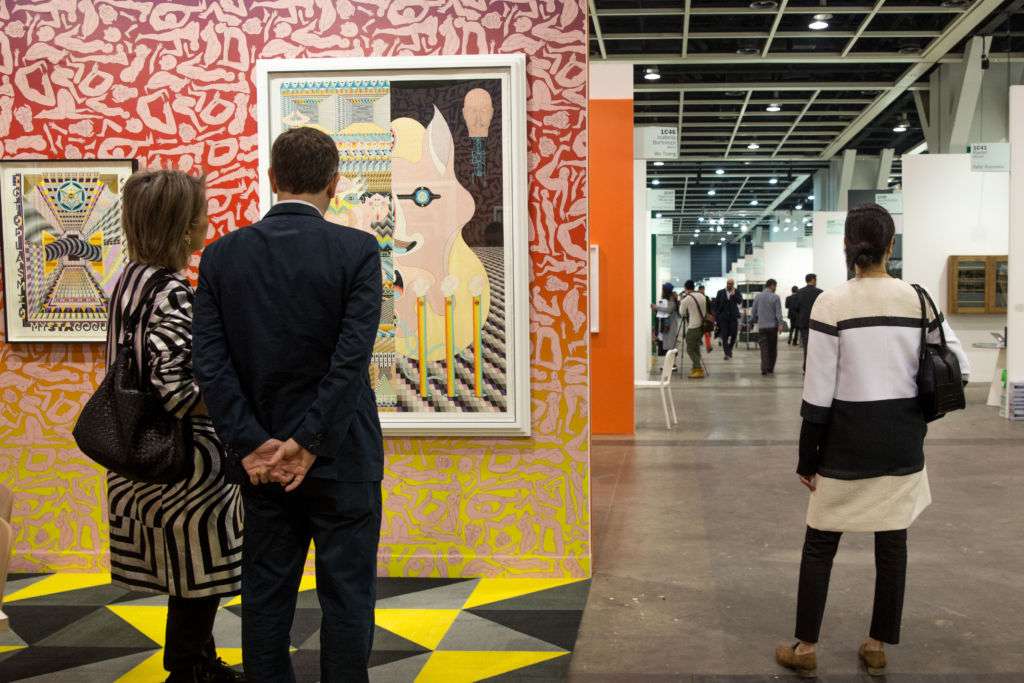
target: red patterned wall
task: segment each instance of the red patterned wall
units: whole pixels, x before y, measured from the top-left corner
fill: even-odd
[[[0,10],[0,133],[4,157],[138,157],[144,167],[170,167],[208,174],[211,239],[258,219],[255,91],[250,78],[256,58],[501,53],[526,52],[528,77],[529,195],[531,259],[531,357],[533,436],[530,440],[410,439],[389,441],[381,570],[389,574],[583,576],[590,572],[586,180],[586,13],[584,0],[377,0],[205,0],[160,3],[135,0],[5,1]],[[16,490],[16,568],[95,570],[105,566],[104,489],[99,471],[75,450],[69,433],[78,409],[101,376],[102,350],[96,345],[0,345],[0,480]]]

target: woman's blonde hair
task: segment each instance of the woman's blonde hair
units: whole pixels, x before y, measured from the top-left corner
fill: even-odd
[[[130,260],[144,264],[168,268],[177,271],[187,266],[190,254],[199,246],[190,244],[191,231],[205,211],[206,201],[205,176],[193,176],[180,171],[157,170],[139,172],[132,175],[124,185],[122,195],[122,225]]]

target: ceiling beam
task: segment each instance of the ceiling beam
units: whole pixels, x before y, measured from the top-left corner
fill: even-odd
[[[808,82],[804,83],[782,82],[722,83],[694,83],[674,84],[644,83],[634,85],[634,92],[710,92],[759,91],[772,92],[777,91],[788,92],[839,91],[886,91],[894,87],[893,83],[886,81],[852,81],[848,82]],[[982,0],[986,1],[999,1],[997,0]]]
[[[689,32],[691,0],[684,0],[683,11],[682,36],[681,56],[686,57],[688,52]]]
[[[782,0],[778,7],[778,11],[775,17],[771,28],[765,42],[761,55],[763,57],[767,57],[770,52],[772,42],[784,15],[788,0]]]
[[[776,147],[772,154],[772,157],[776,157],[804,116],[813,104],[820,93],[820,91],[815,91],[811,96],[804,107],[782,139]]]
[[[952,124],[946,140],[940,140],[940,152],[953,153],[964,153],[979,98],[983,72],[981,64],[985,39],[980,36],[974,36],[966,47],[969,57],[963,65],[960,86],[953,107]]]
[[[736,120],[735,126],[726,148],[724,156],[728,157],[745,113],[753,92],[748,90],[744,101]]]
[[[877,1],[871,12],[864,17],[855,34],[848,42],[841,54],[845,57],[849,54],[857,41],[865,32],[867,27],[871,22],[884,4],[885,0],[877,0]]]
[[[772,53],[767,56],[758,55],[741,55],[733,52],[689,54],[683,58],[677,53],[654,53],[630,52],[609,54],[605,59],[609,61],[623,61],[653,65],[664,65],[771,64],[892,64],[897,63],[914,64],[927,61],[921,54],[905,54],[897,52],[864,53],[858,52],[852,53],[844,57],[840,52],[817,52],[805,54],[798,54],[779,52]]]
[[[876,178],[876,189],[884,190],[888,188],[888,180],[892,175],[892,164],[895,152],[894,148],[885,148],[881,150],[879,165],[879,169]]]
[[[595,31],[595,35],[598,43],[600,53],[602,58],[607,58],[607,53],[604,40],[602,34],[599,18],[599,14],[596,7],[595,0],[588,0],[589,12],[592,19]]]
[[[701,106],[727,105],[738,106],[742,104],[742,98],[730,99],[726,98],[718,99],[697,99],[691,98],[687,101],[690,105]],[[870,98],[836,98],[822,100],[818,103],[822,105],[843,104],[857,104],[866,105],[874,101]],[[634,100],[634,107],[643,106],[677,106],[677,101],[673,99],[663,100]],[[780,99],[759,100],[763,103],[774,102],[781,105],[792,104],[804,105],[806,98]],[[753,100],[754,104],[758,104],[758,100]]]
[[[680,16],[684,11],[680,8],[664,7],[666,8],[638,8],[606,9],[600,10],[599,15],[608,17],[663,16]],[[716,7],[710,6],[690,9],[693,16],[724,15],[728,16],[739,15],[776,15],[777,9],[754,9],[745,7],[727,6]],[[965,12],[964,8],[915,5],[891,5],[880,10],[879,14],[961,14]],[[843,14],[865,14],[871,11],[873,5],[862,5],[858,6],[829,6],[826,11],[834,15]],[[784,14],[791,15],[800,15],[815,14],[822,11],[820,7],[808,6],[788,7]]]
[[[819,31],[804,30],[800,31],[777,31],[773,34],[765,31],[713,31],[691,32],[686,24],[682,33],[669,31],[603,33],[603,40],[611,41],[681,40],[684,36],[691,40],[760,40],[772,37],[783,39],[819,39],[826,37],[830,39],[847,38],[934,38],[940,36],[942,32],[935,30],[874,31],[830,31],[824,35]]]
[[[846,146],[851,140],[870,124],[911,87],[942,57],[971,33],[979,24],[1002,4],[1002,0],[977,0],[973,5],[954,19],[940,37],[934,40],[922,55],[923,61],[912,65],[896,82],[893,87],[880,94],[872,105],[870,105],[822,153],[822,159],[830,159]]]

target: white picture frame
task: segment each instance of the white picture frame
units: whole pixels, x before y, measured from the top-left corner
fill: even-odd
[[[452,80],[501,79],[501,143],[503,175],[503,234],[505,289],[505,409],[500,412],[380,412],[381,423],[386,436],[468,436],[525,437],[531,434],[529,280],[530,276],[529,227],[527,197],[526,60],[523,54],[507,55],[339,58],[257,59],[254,75],[257,95],[257,119],[260,211],[265,214],[274,202],[267,172],[275,130],[272,116],[280,100],[278,82],[290,80],[327,78],[409,80]]]

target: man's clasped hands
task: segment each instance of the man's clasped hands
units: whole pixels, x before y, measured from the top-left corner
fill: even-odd
[[[290,492],[299,487],[312,466],[316,456],[304,448],[293,439],[283,442],[276,439],[269,439],[252,453],[242,459],[242,464],[253,485],[277,483],[284,487],[285,491]]]

